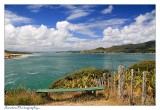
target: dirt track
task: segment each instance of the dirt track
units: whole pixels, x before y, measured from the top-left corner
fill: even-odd
[[[80,102],[69,102],[65,101],[59,102],[53,102],[45,105],[53,106],[56,105],[54,106],[62,105],[66,106],[67,104],[67,106],[76,105],[74,106],[82,105],[80,106],[84,105],[82,106],[91,105],[100,105],[98,106],[107,105],[111,105],[113,104],[108,101],[104,100],[97,100],[99,101],[94,101]]]
[[[92,101],[78,102],[72,102],[64,101],[58,102],[54,102],[46,104],[44,105],[49,106],[60,106],[58,105],[65,106],[112,106],[115,105],[113,106],[120,105],[129,105],[124,101],[125,102],[121,101],[118,101],[118,104],[117,101],[113,100],[107,100],[103,99],[101,100]]]

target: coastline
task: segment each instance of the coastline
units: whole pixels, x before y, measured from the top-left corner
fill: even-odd
[[[5,59],[10,59],[21,58],[25,58],[31,55],[32,54],[11,54],[5,53]]]

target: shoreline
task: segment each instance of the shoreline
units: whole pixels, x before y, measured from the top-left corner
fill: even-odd
[[[5,53],[5,59],[14,59],[21,58],[25,58],[31,55],[32,54],[11,54]]]

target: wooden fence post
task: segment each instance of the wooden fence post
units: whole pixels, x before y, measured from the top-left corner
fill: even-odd
[[[144,70],[143,74],[143,78],[142,91],[142,105],[146,105],[146,72]]]
[[[120,98],[123,98],[123,79],[122,74],[124,70],[124,68],[121,64],[118,68],[119,80],[119,84],[118,88],[119,86],[118,90]]]
[[[133,94],[133,84],[134,78],[133,80],[134,73],[134,69],[131,69],[131,88],[130,101],[130,105],[133,105],[134,102],[133,97],[134,97]]]
[[[114,93],[116,90],[116,72],[114,72]]]
[[[110,85],[110,78],[108,73],[107,80],[108,86],[107,84],[108,88],[108,100],[110,96],[110,88],[111,90]]]
[[[101,79],[98,79],[98,86],[101,87],[102,86],[101,83]]]
[[[105,86],[104,85],[104,82],[103,77],[100,78],[101,82],[101,87]]]
[[[110,87],[110,77],[107,77],[108,89],[112,89]]]
[[[96,79],[94,79],[94,86],[98,87],[98,80]]]
[[[106,81],[107,75],[107,73],[103,73],[103,79],[104,83],[103,87],[106,88],[107,80]]]

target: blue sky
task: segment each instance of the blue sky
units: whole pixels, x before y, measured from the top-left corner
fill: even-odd
[[[119,45],[131,43],[139,43],[151,40],[155,40],[155,5],[5,5],[5,49],[9,50],[24,51],[53,51],[72,50],[76,50],[91,49],[99,47],[109,47],[115,45]]]

